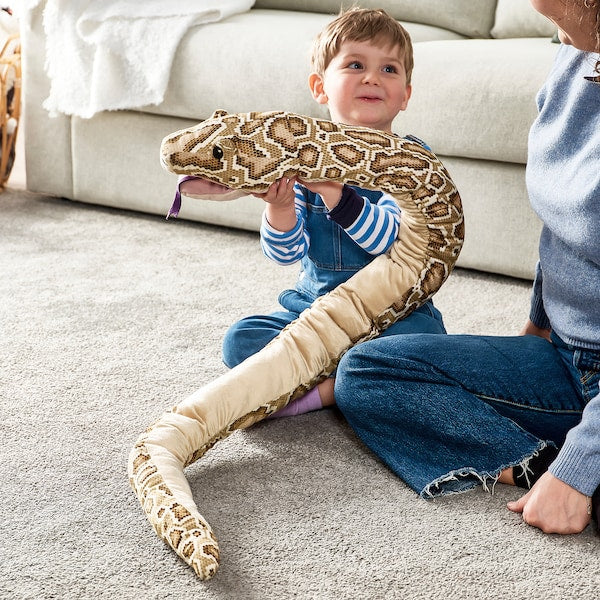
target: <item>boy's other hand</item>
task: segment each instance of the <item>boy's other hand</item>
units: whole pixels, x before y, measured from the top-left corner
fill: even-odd
[[[330,211],[337,206],[342,196],[343,184],[336,182],[327,181],[321,182],[307,182],[300,180],[299,183],[300,183],[312,192],[320,195],[324,203]]]

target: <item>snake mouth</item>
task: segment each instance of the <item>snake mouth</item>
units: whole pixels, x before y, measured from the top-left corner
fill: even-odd
[[[189,197],[205,199],[222,199],[223,196],[235,191],[231,188],[222,184],[198,177],[194,176],[189,176],[180,181],[179,188],[181,194]]]
[[[245,191],[231,188],[219,183],[195,176],[188,175],[182,177],[179,181],[173,202],[167,214],[167,220],[171,217],[177,217],[180,211],[182,202],[182,195],[196,199],[224,201],[233,200],[241,197],[247,194]]]

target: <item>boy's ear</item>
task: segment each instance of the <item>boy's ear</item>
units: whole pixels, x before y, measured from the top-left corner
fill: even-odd
[[[327,104],[328,98],[324,90],[324,84],[322,76],[314,72],[309,75],[308,83],[313,97],[319,104]]]
[[[406,109],[412,93],[412,87],[409,83],[406,88],[406,97],[402,106],[400,110],[404,111]]]

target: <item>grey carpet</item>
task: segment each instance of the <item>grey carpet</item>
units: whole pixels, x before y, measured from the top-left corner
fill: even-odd
[[[0,474],[2,501],[0,552],[0,597],[8,599],[152,598],[239,599],[377,599],[402,598],[597,599],[600,538],[589,528],[579,536],[547,536],[529,527],[504,506],[520,492],[498,484],[493,495],[480,491],[429,502],[420,499],[365,449],[335,409],[260,424],[223,441],[186,472],[198,504],[219,537],[223,564],[215,579],[204,583],[154,534],[127,482],[126,467],[128,452],[140,432],[158,418],[163,411],[221,373],[220,340],[228,325],[244,315],[274,309],[278,291],[292,283],[297,269],[276,267],[261,256],[256,234],[78,204],[7,189],[0,196],[0,361]],[[517,334],[528,311],[529,282],[457,270],[436,298],[450,332]]]

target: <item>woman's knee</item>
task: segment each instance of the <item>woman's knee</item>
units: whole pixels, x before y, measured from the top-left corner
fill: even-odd
[[[422,373],[430,370],[431,362],[428,355],[432,347],[436,345],[438,338],[447,338],[438,334],[405,334],[387,337],[380,337],[353,347],[342,357],[337,369],[335,387],[335,399],[342,412],[357,410],[368,410],[369,400],[387,394],[392,386],[397,392],[403,385],[403,381],[411,382],[422,377]]]
[[[356,410],[365,411],[368,407],[368,399],[372,385],[373,377],[377,378],[383,366],[378,361],[379,352],[377,349],[381,344],[383,337],[356,345],[347,351],[341,359],[337,368],[334,389],[335,402],[345,415]]]
[[[356,395],[353,391],[356,370],[355,361],[355,356],[358,346],[355,346],[346,352],[339,362],[336,372],[336,376],[334,386],[334,394],[335,402],[344,415],[348,411],[352,411],[355,403]]]

